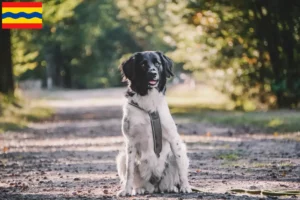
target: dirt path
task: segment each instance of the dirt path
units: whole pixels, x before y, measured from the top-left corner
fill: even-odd
[[[57,115],[49,122],[31,124],[29,128],[21,131],[7,132],[0,136],[0,146],[2,150],[0,154],[0,199],[42,199],[118,199],[115,195],[119,188],[119,182],[114,161],[119,149],[122,148],[122,139],[120,127],[122,95],[123,89],[110,89],[108,90],[74,91],[70,92],[46,93],[42,95],[48,99],[48,103],[56,109]],[[200,188],[203,192],[185,195],[179,194],[157,194],[132,197],[126,199],[269,199],[265,196],[257,196],[241,194],[231,194],[226,191],[234,188],[280,190],[300,190],[300,133],[292,133],[281,136],[261,134],[248,134],[244,131],[213,126],[206,124],[190,124],[181,119],[176,119],[179,131],[188,146],[188,155],[191,159],[190,176],[190,183]],[[281,197],[278,199],[298,199],[295,197]],[[57,95],[64,98],[55,99]]]

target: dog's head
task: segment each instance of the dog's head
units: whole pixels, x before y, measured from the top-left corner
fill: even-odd
[[[123,80],[128,82],[130,89],[135,92],[142,96],[146,95],[150,89],[157,88],[161,92],[165,92],[166,82],[167,78],[173,77],[172,68],[173,64],[170,58],[166,57],[163,53],[156,51],[146,51],[140,52],[134,54],[127,60],[121,64],[120,69],[123,75]]]

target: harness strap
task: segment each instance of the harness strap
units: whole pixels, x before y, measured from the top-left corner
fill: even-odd
[[[149,115],[151,123],[152,132],[154,147],[154,151],[158,158],[160,155],[161,150],[162,152],[162,131],[160,119],[159,113],[157,111],[153,112],[149,112],[144,109],[140,107],[139,107],[137,103],[131,101],[129,104],[145,112]]]

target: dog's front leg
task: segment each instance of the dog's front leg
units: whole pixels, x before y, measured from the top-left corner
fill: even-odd
[[[170,141],[172,151],[176,159],[177,166],[178,166],[180,181],[180,191],[184,193],[189,193],[191,192],[191,188],[188,181],[188,172],[189,160],[187,156],[186,150],[186,146],[185,145],[182,141],[179,135],[176,130],[176,132],[174,132],[176,136],[173,136],[173,137]]]
[[[133,188],[134,170],[134,164],[136,152],[136,149],[132,143],[128,139],[126,146],[126,167],[125,180],[123,184],[122,189],[118,192],[118,196],[123,196],[132,195]]]
[[[170,115],[165,118],[168,123],[164,123],[163,126],[164,129],[166,134],[166,138],[169,142],[171,147],[171,149],[176,159],[176,162],[178,167],[180,180],[180,191],[184,193],[188,193],[191,192],[191,188],[188,181],[188,174],[189,160],[187,156],[186,147],[177,131],[177,127],[176,127],[175,123],[171,117],[171,115]]]

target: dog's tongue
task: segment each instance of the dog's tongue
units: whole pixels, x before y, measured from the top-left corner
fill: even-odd
[[[148,82],[152,85],[156,84],[156,81],[152,80]]]

